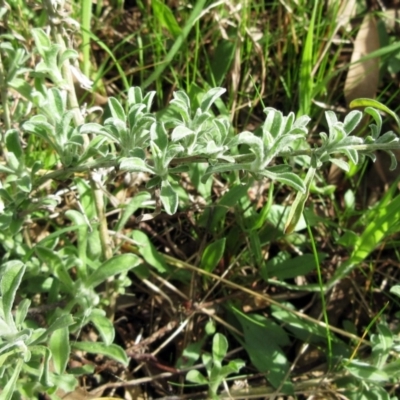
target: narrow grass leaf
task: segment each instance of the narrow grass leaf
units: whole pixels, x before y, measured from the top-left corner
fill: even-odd
[[[306,254],[301,256],[300,256],[283,261],[279,259],[274,258],[265,264],[261,266],[260,273],[261,275],[267,282],[269,278],[275,277],[278,279],[290,279],[299,276],[307,275],[311,271],[315,270],[316,264],[314,255],[310,254]],[[322,260],[328,256],[323,253],[318,253],[319,260]]]
[[[312,67],[313,69],[313,51],[314,33],[316,16],[319,5],[319,1],[315,1],[311,19],[308,26],[308,30],[303,50],[300,72],[299,93],[299,115],[309,115],[311,107],[313,84]]]
[[[178,36],[182,34],[182,30],[176,20],[175,17],[170,8],[159,0],[152,0],[151,5],[154,13],[154,17],[158,20],[161,26],[167,29],[174,39],[178,39]]]
[[[184,43],[189,33],[193,27],[195,23],[200,16],[203,10],[207,0],[197,0],[187,21],[185,25],[182,30],[181,34],[177,37],[173,45],[167,54],[164,60],[155,70],[146,81],[142,84],[142,88],[145,88],[152,84],[156,80],[157,80],[168,66]]]
[[[358,98],[360,99],[353,100],[349,105],[350,108],[363,107],[372,107],[382,111],[394,118],[398,126],[400,127],[400,119],[395,112],[394,112],[388,108],[388,107],[376,100],[365,98]]]

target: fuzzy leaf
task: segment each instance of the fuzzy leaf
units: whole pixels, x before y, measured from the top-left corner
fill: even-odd
[[[108,278],[118,274],[126,272],[134,268],[140,264],[140,260],[136,255],[132,254],[123,254],[121,255],[115,256],[105,262],[92,273],[88,278],[85,283],[86,287],[91,288],[95,288],[101,283],[107,280]]]
[[[178,206],[179,202],[178,195],[167,180],[163,180],[161,186],[160,198],[166,212],[170,215],[172,215],[176,213]]]
[[[208,111],[211,106],[222,94],[226,92],[226,89],[217,87],[218,88],[213,88],[208,91],[203,97],[200,106],[201,111],[204,112]]]

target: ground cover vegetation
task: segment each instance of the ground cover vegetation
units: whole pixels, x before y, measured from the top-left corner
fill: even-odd
[[[0,399],[392,399],[399,398],[399,263],[400,197],[398,189],[399,126],[398,109],[400,66],[396,1],[164,1],[10,1],[0,3],[1,176],[0,190]]]

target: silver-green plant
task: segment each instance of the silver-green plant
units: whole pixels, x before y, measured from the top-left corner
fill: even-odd
[[[77,103],[71,76],[77,52],[66,47],[63,28],[70,22],[64,15],[61,2],[46,1],[52,30],[50,34],[39,28],[31,30],[39,63],[30,70],[27,66],[28,54],[16,40],[4,35],[0,44],[0,80],[4,125],[0,136],[5,161],[0,170],[4,177],[0,189],[0,238],[4,251],[0,273],[0,400],[9,400],[16,390],[32,398],[40,391],[53,392],[57,386],[72,390],[77,380],[65,371],[71,347],[104,354],[126,364],[127,358],[122,349],[113,344],[114,332],[112,324],[101,307],[97,286],[104,283],[107,289],[122,290],[128,284],[127,273],[141,263],[139,257],[130,254],[113,255],[112,242],[108,235],[102,188],[105,168],[147,173],[152,177],[147,183],[147,189],[168,214],[174,214],[179,207],[178,184],[180,174],[188,170],[193,163],[207,163],[208,167],[203,177],[204,182],[215,174],[237,172],[242,178],[269,179],[291,186],[298,192],[285,228],[289,232],[293,230],[302,213],[309,189],[317,171],[324,163],[332,162],[347,171],[350,163],[360,164],[366,156],[374,158],[373,152],[380,149],[389,153],[393,169],[397,163],[392,151],[400,148],[398,137],[392,131],[381,135],[382,120],[377,108],[366,107],[365,112],[373,117],[375,123],[370,125],[371,134],[366,137],[351,136],[363,117],[361,111],[352,111],[341,123],[332,111],[326,113],[328,133],[320,132],[321,143],[318,147],[308,143],[308,116],[283,115],[279,110],[265,108],[266,117],[259,134],[247,131],[236,134],[228,118],[216,112],[225,88],[212,88],[205,92],[196,108],[185,91],[175,92],[166,113],[160,116],[150,110],[155,92],[143,93],[139,87],[130,88],[125,105],[114,97],[109,99],[110,118],[101,123],[87,122]],[[60,202],[58,195],[50,195],[41,188],[55,179],[66,183],[78,172],[87,172],[88,179],[74,178],[73,184],[83,199],[81,211],[69,210],[65,214],[72,224],[35,243],[25,243],[23,230],[31,217],[49,216]],[[46,313],[49,324],[45,327],[33,327],[28,317],[30,301],[27,297],[15,304],[17,289],[35,278],[39,278],[38,288],[49,293],[51,300],[64,302],[63,306]],[[238,371],[242,363],[221,366],[227,347],[225,336],[215,334],[212,355],[203,357],[209,377],[189,376],[191,380],[202,380],[210,385],[210,392],[215,395],[220,384],[227,375]],[[25,112],[34,107],[34,115],[23,123],[12,121],[9,106],[9,89],[13,89],[26,99]],[[69,342],[69,334],[76,334],[88,322],[93,323],[102,339],[102,343]],[[52,156],[32,162],[23,147],[23,138],[46,150]],[[77,246],[59,246],[61,234],[77,232]],[[125,214],[117,223],[121,230],[127,218]],[[110,288],[110,277],[121,276]],[[8,10],[2,7],[0,15],[4,17]],[[96,243],[101,242],[102,248],[99,252]],[[22,77],[30,73],[28,82]]]

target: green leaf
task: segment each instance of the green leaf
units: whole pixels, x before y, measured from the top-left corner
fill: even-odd
[[[264,317],[256,314],[245,314],[238,309],[232,307],[235,316],[239,321],[242,327],[244,336],[244,341],[243,345],[247,352],[253,365],[261,372],[265,374],[266,378],[275,388],[279,387],[282,382],[285,378],[290,366],[286,358],[285,353],[280,346],[287,346],[290,342],[289,338],[284,330],[270,319]],[[283,385],[284,390],[289,390],[291,384],[288,382]],[[265,339],[267,334],[268,340]]]
[[[93,309],[90,314],[89,319],[95,326],[101,337],[103,341],[107,346],[111,344],[114,340],[115,336],[115,332],[113,324],[110,320],[106,315],[104,310],[97,309]]]
[[[236,41],[232,40],[226,40],[221,38],[217,41],[217,45],[214,52],[213,57],[210,61],[210,74],[213,75],[209,78],[211,82],[215,82],[216,85],[221,85],[231,69],[234,58],[235,53],[237,46]]]
[[[113,97],[109,97],[108,99],[108,103],[112,117],[117,119],[125,123],[126,121],[126,115],[124,110],[121,104],[117,99]]]
[[[191,370],[187,373],[186,378],[186,380],[190,382],[206,385],[208,384],[208,382],[207,378],[202,375],[198,370]]]
[[[297,337],[305,341],[318,342],[321,338],[326,339],[326,329],[323,327],[302,319],[289,311],[281,309],[275,306],[272,306],[272,314],[275,318],[281,322],[285,323],[288,329],[292,331],[295,335]]]
[[[63,327],[54,331],[50,338],[49,343],[49,348],[52,354],[53,360],[54,369],[56,373],[60,375],[64,373],[69,360],[70,352],[69,331],[67,327]]]
[[[128,358],[124,350],[120,346],[113,344],[109,345],[99,342],[74,342],[72,345],[73,348],[93,354],[100,354],[104,355],[121,363],[124,365],[128,365]]]
[[[294,201],[290,209],[289,215],[285,225],[285,233],[288,234],[292,233],[295,229],[297,224],[301,217],[304,209],[305,203],[308,197],[309,191],[310,186],[313,180],[316,170],[314,167],[310,167],[308,171],[305,179],[304,184],[306,188],[306,192],[302,193],[303,192],[298,192]]]
[[[174,15],[170,8],[159,0],[152,0],[151,4],[154,14],[155,18],[158,20],[162,27],[166,28],[175,40],[180,34],[181,36],[182,31],[179,25],[176,20]]]
[[[393,117],[400,128],[400,120],[396,113],[395,113],[386,106],[378,101],[376,100],[364,98],[360,98],[360,99],[353,100],[349,105],[350,108],[365,107],[372,107],[374,108],[382,111]],[[368,110],[368,113],[370,113],[370,110]]]
[[[216,333],[213,338],[213,342],[212,351],[213,362],[217,362],[221,363],[225,357],[228,349],[228,342],[226,338],[223,334],[217,333]]]
[[[15,323],[17,328],[21,328],[22,325],[27,315],[31,302],[29,299],[23,299],[19,304],[16,311],[15,319]]]
[[[51,249],[40,245],[36,245],[34,249],[39,259],[46,264],[50,270],[60,281],[65,287],[65,288],[70,294],[74,294],[76,290],[75,283],[70,276],[65,264],[59,255]]]
[[[117,232],[123,229],[125,225],[129,219],[137,210],[143,206],[143,204],[151,199],[151,195],[147,192],[143,191],[134,195],[130,201],[123,210],[122,214],[115,228]]]
[[[348,363],[344,359],[344,366],[351,374],[359,379],[369,381],[367,382],[382,383],[389,382],[391,377],[386,372],[366,363],[357,360],[353,360]]]
[[[126,272],[134,268],[140,264],[140,259],[136,255],[132,254],[123,254],[121,255],[115,256],[105,262],[92,273],[88,278],[85,283],[86,287],[90,288],[94,288],[111,277],[118,274]]]
[[[0,394],[0,400],[11,400],[13,394],[16,389],[16,384],[24,362],[24,361],[21,357],[13,366],[12,374],[10,378],[8,379],[7,383]]]
[[[311,254],[307,254],[300,256],[283,261],[276,257],[266,263],[262,265],[260,272],[261,275],[267,282],[269,278],[275,277],[278,279],[289,279],[294,277],[299,276],[305,275],[312,271],[316,269],[315,257]],[[320,260],[326,259],[327,255],[323,253],[317,253]]]
[[[224,93],[226,92],[226,89],[217,87],[209,90],[203,97],[200,104],[200,108],[203,113],[207,112],[215,101]]]
[[[400,285],[395,285],[390,288],[390,293],[391,293],[399,297],[400,297]]]
[[[355,110],[346,115],[346,116],[344,120],[344,129],[347,134],[349,134],[357,127],[360,122],[362,118],[362,114],[359,110]]]
[[[202,269],[209,272],[213,272],[215,268],[218,264],[223,256],[225,251],[226,237],[215,241],[208,245],[203,252],[200,265]]]
[[[121,159],[120,168],[122,170],[133,172],[143,172],[147,173],[154,174],[154,170],[148,166],[147,166],[146,162],[142,159],[137,157],[130,157],[128,158],[123,158]]]
[[[18,131],[15,129],[9,129],[5,134],[5,141],[6,147],[8,152],[10,152],[14,153],[15,157],[21,161],[23,160],[24,154],[22,148]]]
[[[161,273],[170,272],[171,270],[166,263],[164,257],[160,254],[144,232],[138,230],[134,230],[131,234],[132,239],[137,243],[139,253],[140,253],[147,263],[154,267],[157,271]]]
[[[173,189],[168,180],[163,180],[161,184],[160,198],[165,210],[167,214],[172,215],[176,213],[178,207],[179,201],[177,192]]]
[[[248,184],[244,185],[240,184],[231,187],[229,191],[220,198],[216,207],[207,209],[208,216],[206,213],[204,214],[207,220],[207,227],[210,231],[214,231],[224,220],[226,214],[229,210],[229,207],[235,206],[242,199],[247,197],[247,193],[249,186]]]
[[[191,343],[185,348],[183,352],[181,357],[179,359],[176,364],[176,367],[179,369],[187,368],[193,366],[198,359],[199,361],[199,359],[201,355],[201,350],[204,343],[204,337],[203,339],[197,342]]]
[[[44,332],[37,337],[32,337],[32,341],[28,344],[32,345],[36,345],[42,342],[50,335],[57,330],[65,328],[75,323],[75,322],[71,315],[69,314],[63,314],[55,320]]]
[[[12,309],[14,302],[16,293],[25,272],[25,265],[21,261],[13,260],[15,261],[10,261],[4,264],[1,269],[2,275],[0,286],[2,309],[4,319],[8,326],[13,329],[16,329],[14,321],[12,314]]]

